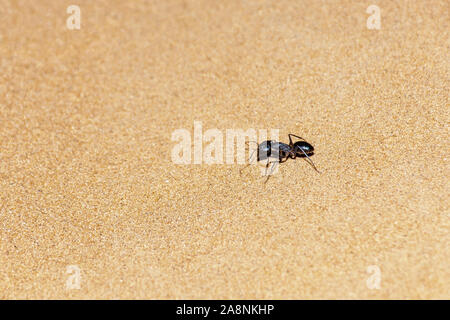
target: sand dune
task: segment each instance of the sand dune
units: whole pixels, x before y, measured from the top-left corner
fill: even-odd
[[[380,29],[367,29],[368,3],[352,1],[162,1],[77,1],[81,14],[80,30],[67,28],[69,1],[0,1],[0,269],[0,299],[131,298],[208,299],[415,298],[450,298],[448,122],[449,98],[449,1],[376,1],[380,11]],[[266,185],[257,166],[240,173],[241,164],[175,164],[170,157],[176,142],[171,139],[174,130],[185,129],[194,136],[194,121],[201,121],[203,133],[213,128],[225,136],[227,129],[279,130],[279,140],[288,142],[287,133],[299,134],[315,147],[314,162],[322,173],[318,174],[303,159],[291,159],[279,166],[279,170]]]

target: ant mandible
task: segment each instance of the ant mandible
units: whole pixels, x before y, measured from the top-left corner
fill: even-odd
[[[303,158],[319,173],[320,173],[310,158],[314,153],[314,147],[303,138],[293,134],[288,134],[289,140],[289,144],[287,144],[273,140],[266,140],[259,144],[253,141],[250,141],[257,144],[258,148],[252,152],[249,158],[249,164],[240,170],[240,172],[251,164],[255,152],[257,152],[257,161],[267,160],[265,172],[266,175],[268,176],[264,183],[266,183],[269,179],[274,170],[275,166],[279,163],[286,162],[289,158],[294,159],[298,157]],[[302,140],[293,143],[292,137],[296,137]],[[272,163],[270,170],[269,175],[266,174],[270,163]],[[269,158],[279,158],[275,161],[270,161]]]

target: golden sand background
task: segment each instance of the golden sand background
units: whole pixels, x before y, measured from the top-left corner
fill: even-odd
[[[271,299],[328,298],[450,298],[449,173],[449,1],[112,1],[0,0],[0,298],[267,298]],[[280,129],[281,141],[287,141],[287,132],[302,135],[317,148],[313,159],[323,174],[316,174],[303,160],[287,161],[265,187],[256,167],[239,176],[239,165],[174,165],[171,160],[171,133],[178,128],[192,130],[194,120],[201,121],[204,128]],[[66,29],[67,7],[73,3],[81,7],[81,30]],[[367,8],[371,3],[381,7],[381,30],[367,30]],[[67,265],[77,265],[81,271],[81,289],[67,290]],[[381,268],[380,290],[367,288],[368,266]]]

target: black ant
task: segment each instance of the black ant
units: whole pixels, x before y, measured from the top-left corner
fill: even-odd
[[[252,152],[249,158],[249,163],[247,166],[240,170],[240,172],[251,164],[253,156],[257,151],[257,161],[267,160],[265,173],[267,176],[267,172],[270,162],[272,164],[268,177],[264,183],[268,181],[276,165],[276,164],[286,162],[289,158],[294,159],[298,157],[303,158],[319,173],[320,173],[310,158],[310,156],[314,155],[314,147],[303,138],[293,134],[288,134],[289,140],[289,144],[287,144],[273,140],[266,140],[259,144],[253,141],[250,141],[257,144],[258,148]],[[293,143],[292,137],[296,137],[302,140]],[[278,160],[271,162],[268,158],[278,158]]]

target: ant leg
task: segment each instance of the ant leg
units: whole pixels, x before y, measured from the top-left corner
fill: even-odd
[[[251,162],[252,157],[255,151],[257,151],[257,150],[259,146],[259,144],[255,141],[247,141],[245,142],[248,147],[250,142],[251,142],[256,144],[257,148],[254,150],[253,151],[249,158],[249,162]]]
[[[278,165],[279,163],[283,163],[287,161],[289,157],[287,156],[283,158],[281,158],[277,161],[269,162],[269,160],[266,166],[266,174],[267,178],[264,183],[264,184],[267,183],[267,182],[272,174],[277,164]],[[272,166],[270,170],[269,175],[267,175],[267,168],[270,162],[271,164],[272,162]]]
[[[241,175],[242,171],[252,164],[252,160],[253,156],[257,150],[254,150],[250,156],[249,158],[249,162],[244,168],[240,169],[240,173]]]
[[[276,161],[272,162],[267,162],[269,163],[267,164],[272,163],[272,165],[269,173],[267,176],[267,170],[268,164],[266,167],[266,172],[267,178],[264,183],[265,184],[266,184],[273,172],[275,167],[279,162],[280,161]]]
[[[272,175],[275,167],[279,162],[280,161],[275,161],[270,163],[272,163],[272,166],[268,175],[270,175],[268,176]]]
[[[282,163],[283,163],[287,161],[289,158],[289,156],[285,156],[285,157],[281,159],[277,162]]]
[[[269,164],[273,164],[270,170],[269,175],[271,175],[273,173],[274,167],[276,163],[281,163],[286,162],[288,158],[284,158],[277,161],[270,161],[269,157],[268,159],[265,170],[265,176],[267,176],[267,170],[269,166]]]
[[[265,174],[263,175],[267,176],[267,171],[270,163],[272,163],[269,158],[267,158],[267,162],[265,168]]]
[[[269,175],[273,175],[271,174],[273,173],[275,164],[279,163],[283,163],[287,161],[288,157],[283,158],[279,159],[281,160],[275,161],[270,162],[268,158],[268,161],[266,165],[265,177],[266,175],[267,177],[267,170],[270,163],[272,163],[273,164],[270,171]]]
[[[305,161],[307,161],[319,174],[320,172],[316,167],[314,163],[308,155],[300,148],[299,147],[300,152],[301,150],[305,156],[306,156]],[[308,160],[306,160],[307,157]]]
[[[245,143],[247,147],[249,147],[249,143],[255,143],[257,147],[258,150],[259,144],[255,141],[246,141]]]
[[[300,139],[304,141],[306,141],[305,139],[299,136],[292,134],[288,134],[289,139],[290,143],[290,145],[293,145],[292,138],[293,137],[299,138]]]

